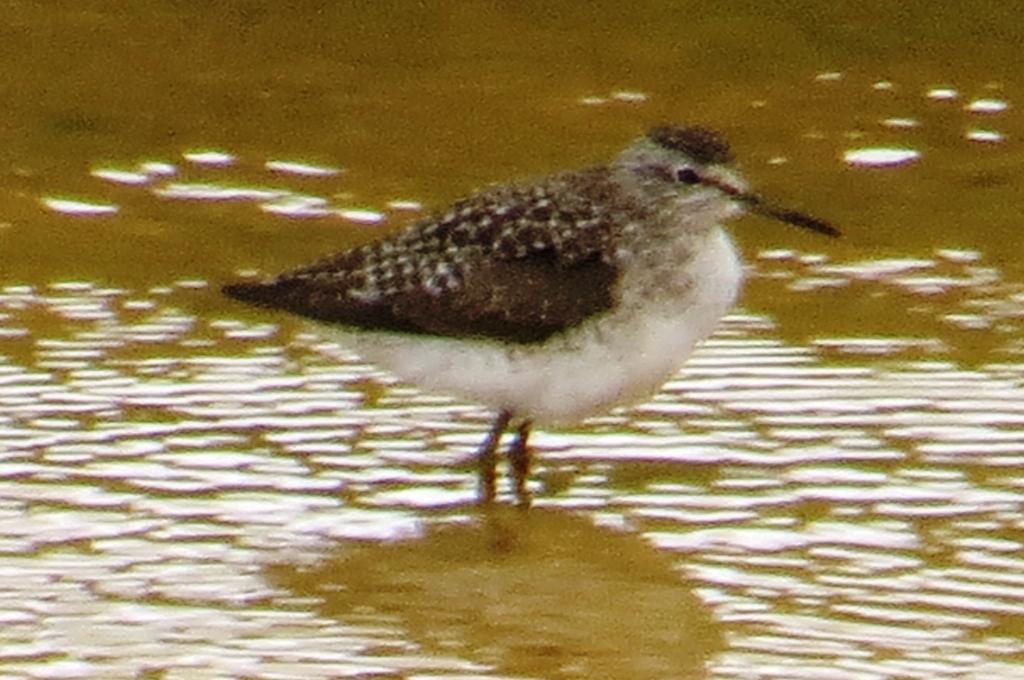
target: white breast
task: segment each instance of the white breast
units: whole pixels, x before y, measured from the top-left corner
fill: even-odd
[[[681,299],[650,301],[638,300],[537,345],[511,346],[488,340],[357,332],[326,328],[337,340],[370,361],[421,387],[513,412],[541,424],[568,424],[648,397],[677,372],[697,344],[711,334],[734,303],[740,289],[742,269],[731,239],[717,226],[708,232],[704,245],[678,270],[678,277],[690,281]]]

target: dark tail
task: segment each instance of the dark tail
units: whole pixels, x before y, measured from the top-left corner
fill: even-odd
[[[276,297],[275,293],[278,286],[272,281],[262,281],[257,280],[253,281],[229,283],[221,287],[221,292],[227,296],[239,301],[266,307],[276,306],[272,301]]]
[[[334,321],[335,307],[339,306],[335,296],[324,296],[316,287],[304,286],[304,282],[299,279],[282,277],[276,279],[233,282],[222,286],[221,291],[227,296],[239,301],[263,308],[288,312],[309,318]]]

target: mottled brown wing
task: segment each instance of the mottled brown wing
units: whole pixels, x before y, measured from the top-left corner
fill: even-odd
[[[612,306],[616,271],[597,257],[568,267],[561,266],[549,252],[507,261],[491,261],[472,270],[458,291],[438,296],[423,294],[397,300],[393,306],[396,313],[412,322],[423,331],[448,336],[484,336],[521,343],[542,341],[555,334],[576,326],[591,317],[606,311]]]
[[[320,279],[282,278],[268,282],[231,284],[224,288],[225,293],[236,299],[297,314],[318,321],[375,330],[457,337],[484,337],[519,343],[540,342],[610,308],[616,274],[614,268],[601,261],[599,257],[567,267],[561,266],[554,257],[541,253],[508,261],[490,260],[475,265],[457,287],[436,292],[421,288],[375,299],[353,299]]]
[[[605,172],[601,169],[556,177],[537,185],[496,189],[458,203],[446,214],[418,222],[396,236],[345,252],[265,282],[230,284],[223,291],[239,300],[295,313],[318,321],[375,330],[459,337],[484,337],[520,343],[540,342],[612,307],[617,271],[610,251],[611,231],[631,206],[616,203]]]

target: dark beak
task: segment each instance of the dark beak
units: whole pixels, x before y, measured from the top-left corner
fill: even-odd
[[[840,237],[840,231],[826,221],[794,210],[779,207],[766,202],[759,195],[743,193],[735,197],[746,205],[751,212],[832,237]]]
[[[751,212],[832,237],[840,237],[840,231],[826,221],[794,210],[779,207],[768,202],[757,194],[744,192],[738,188],[716,179],[701,176],[701,182],[716,187],[737,201],[744,204]]]

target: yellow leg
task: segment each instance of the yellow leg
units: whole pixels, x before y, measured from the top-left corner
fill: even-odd
[[[530,496],[525,484],[529,477],[531,461],[530,452],[527,444],[531,426],[531,422],[527,420],[520,423],[517,429],[517,433],[508,453],[513,481],[514,492],[519,506],[527,508],[530,504]]]
[[[489,433],[477,452],[479,500],[482,503],[492,503],[495,497],[496,457],[496,450],[502,435],[507,428],[511,418],[511,413],[502,410],[498,415]]]

